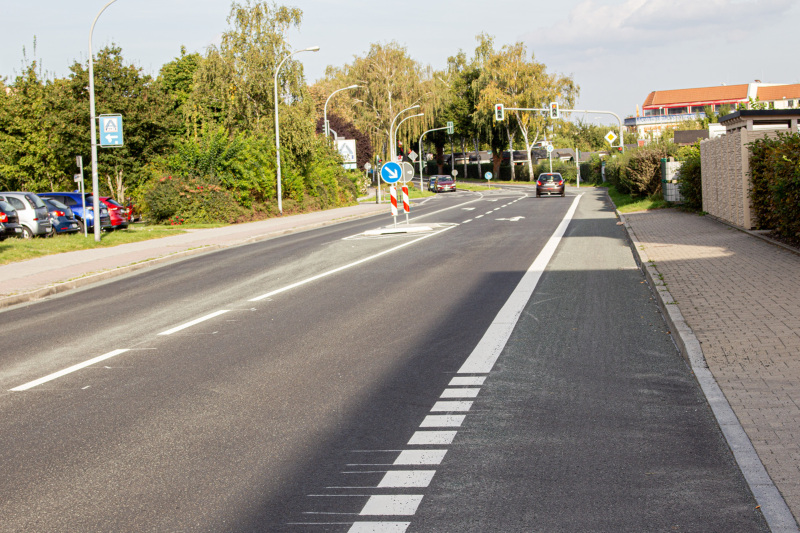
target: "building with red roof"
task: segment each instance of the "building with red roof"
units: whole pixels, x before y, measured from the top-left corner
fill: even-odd
[[[654,91],[649,94],[642,105],[641,116],[638,110],[636,116],[625,118],[625,125],[629,131],[635,131],[641,139],[660,135],[663,130],[668,128],[677,129],[681,122],[692,119],[705,118],[705,113],[708,108],[717,113],[727,108],[733,111],[742,106],[749,110],[754,102],[763,103],[767,109],[800,109],[800,84],[765,84],[756,79],[755,83],[734,85]]]

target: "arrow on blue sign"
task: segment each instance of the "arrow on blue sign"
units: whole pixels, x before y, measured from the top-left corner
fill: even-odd
[[[381,171],[381,176],[383,180],[387,183],[395,183],[400,180],[403,172],[401,167],[398,163],[394,162],[387,162],[382,166]]]

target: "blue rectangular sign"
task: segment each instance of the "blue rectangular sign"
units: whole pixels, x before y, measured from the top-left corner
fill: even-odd
[[[119,147],[123,146],[123,138],[122,115],[101,115],[99,118],[100,125],[99,123],[100,147]]]

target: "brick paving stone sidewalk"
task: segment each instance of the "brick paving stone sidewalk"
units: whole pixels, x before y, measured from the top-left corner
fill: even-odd
[[[687,322],[700,342],[708,365],[773,481],[780,491],[797,521],[800,517],[800,256],[707,217],[669,209],[624,215],[649,258],[653,261]]]

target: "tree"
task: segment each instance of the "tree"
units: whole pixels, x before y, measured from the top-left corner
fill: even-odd
[[[113,44],[100,50],[94,63],[96,115],[119,114],[123,116],[124,146],[120,148],[98,150],[98,171],[116,199],[123,203],[125,191],[142,185],[149,176],[145,168],[147,164],[166,152],[174,142],[174,132],[179,129],[180,119],[175,113],[172,101],[159,83],[136,66],[125,64],[121,48]],[[89,119],[88,65],[75,62],[70,68],[71,74],[67,84],[65,97],[71,102],[71,106],[64,106],[64,117],[69,126],[68,139],[62,139],[74,155],[83,154],[86,167],[90,150]]]
[[[493,120],[494,104],[501,103],[513,108],[548,108],[550,102],[558,102],[563,108],[573,108],[580,89],[569,76],[548,73],[545,64],[536,62],[533,53],[528,61],[525,44],[519,43],[505,46],[496,53],[489,47],[484,69],[476,83],[479,87],[481,96],[478,105],[485,119]],[[535,143],[554,122],[548,113],[521,111],[507,112],[505,130],[509,143],[513,146],[513,132],[515,125],[522,135],[528,155]],[[533,168],[529,157],[529,174],[533,176]]]
[[[353,123],[335,114],[328,113],[328,118],[331,129],[335,131],[339,138],[344,139],[352,139],[356,140],[356,167],[363,168],[366,163],[371,161],[374,154],[374,150],[369,135],[356,128]],[[319,116],[316,127],[316,133],[321,136],[324,132],[324,116]]]
[[[220,46],[211,48],[197,70],[194,79],[194,89],[189,100],[195,122],[222,124],[228,132],[242,131],[271,132],[274,106],[274,75],[279,63],[292,52],[285,34],[292,27],[299,27],[302,19],[302,10],[266,2],[254,2],[248,0],[243,4],[233,2],[227,21],[233,26],[223,33]],[[290,58],[282,66],[278,77],[279,103],[291,103],[303,100],[305,83],[301,62]]]
[[[8,88],[0,91],[0,187],[6,190],[25,190],[35,192],[54,189],[62,183],[67,168],[65,164],[64,125],[59,119],[62,114],[63,101],[59,96],[63,91],[63,81],[45,82],[37,69],[38,63],[33,60]]]
[[[422,69],[418,63],[409,56],[405,48],[394,42],[386,44],[372,44],[365,57],[356,57],[352,64],[337,69],[329,67],[324,80],[320,82],[314,92],[320,99],[337,89],[355,84],[362,86],[354,95],[360,105],[352,107],[353,121],[360,130],[368,131],[377,152],[387,157],[390,151],[390,125],[400,111],[414,105],[420,105],[420,111],[426,113],[425,117],[408,121],[399,133],[398,139],[406,147],[433,123],[432,108],[429,99],[431,91],[430,72]],[[334,104],[338,114],[342,104]],[[350,112],[344,110],[342,117],[348,117]]]
[[[175,134],[185,135],[188,131],[197,137],[198,134],[198,124],[192,120],[193,113],[189,101],[193,91],[194,83],[194,77],[203,60],[202,56],[196,53],[187,54],[184,45],[180,51],[180,56],[161,67],[158,80],[163,88],[170,97],[173,103],[173,110],[183,118],[183,125]]]

